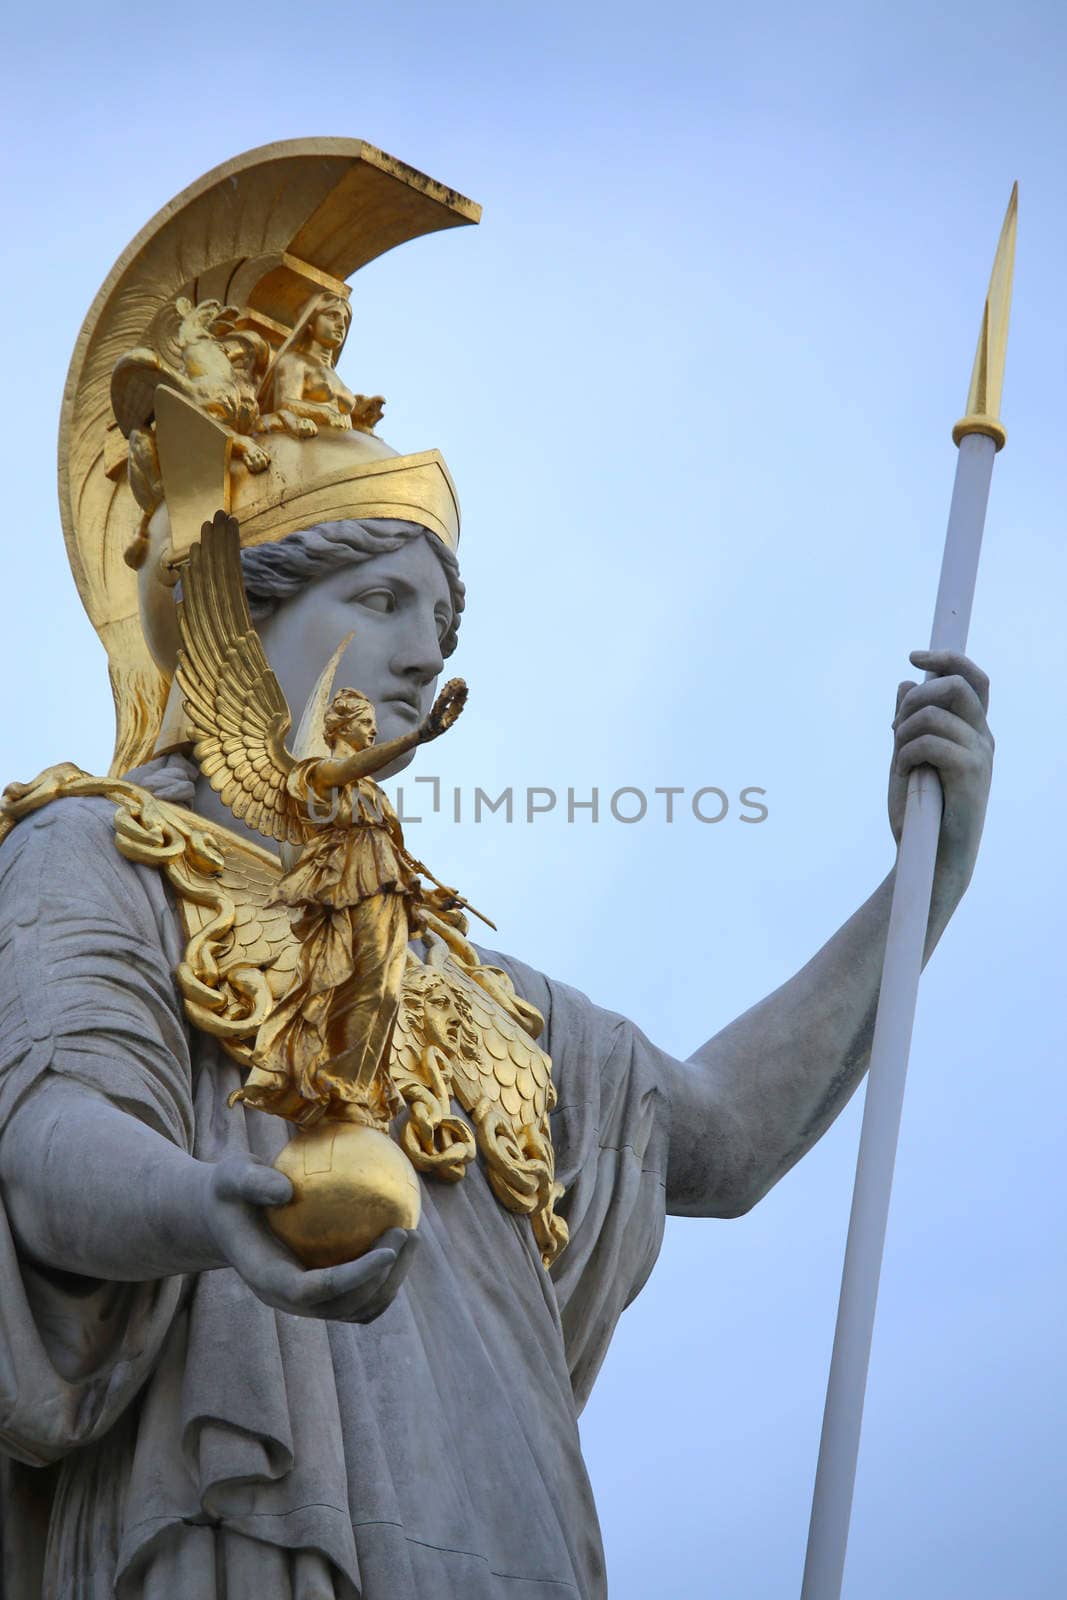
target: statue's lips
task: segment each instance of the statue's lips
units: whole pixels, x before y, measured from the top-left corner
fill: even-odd
[[[385,697],[383,704],[405,711],[413,717],[418,717],[421,709],[419,703],[410,697],[399,695]]]

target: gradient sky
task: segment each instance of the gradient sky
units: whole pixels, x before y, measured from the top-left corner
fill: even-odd
[[[893,861],[884,798],[895,685],[928,632],[955,457],[949,429],[963,407],[986,280],[1011,181],[1020,179],[1020,239],[1004,415],[1010,438],[995,475],[970,648],[992,677],[998,767],[980,870],[924,981],[905,1111],[845,1584],[849,1600],[1052,1600],[1067,1593],[1064,1505],[1064,837],[1064,378],[1067,199],[1063,186],[1067,27],[1058,4],[724,5],[407,4],[312,11],[267,0],[239,15],[192,5],[178,17],[104,1],[23,11],[5,26],[6,541],[0,644],[7,699],[0,779],[25,778],[59,758],[104,770],[112,731],[104,660],[68,577],[55,502],[54,427],[66,366],[85,309],[118,252],[155,209],[212,165],[264,141],[315,133],[362,136],[483,202],[483,225],[410,244],[360,273],[343,372],[351,386],[389,397],[382,435],[401,450],[442,448],[462,496],[469,608],[455,664],[472,686],[464,721],[416,770],[472,790],[721,786],[734,802],[720,825],[650,815],[642,823],[427,819],[409,830],[415,851],[496,918],[501,946],[627,1013],[661,1044],[683,1055],[798,968],[876,885]],[[657,1273],[623,1321],[583,1425],[616,1600],[784,1600],[798,1592],[858,1129],[858,1098],[813,1153],[743,1220],[670,1223]],[[746,784],[766,788],[767,822],[741,825],[735,798]]]

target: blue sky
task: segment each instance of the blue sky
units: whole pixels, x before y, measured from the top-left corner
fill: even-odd
[[[1063,178],[1066,25],[1055,5],[762,6],[755,15],[717,5],[388,5],[317,14],[265,0],[239,22],[199,6],[169,17],[104,3],[23,13],[5,29],[7,525],[0,645],[8,698],[0,767],[5,782],[65,757],[100,771],[110,756],[111,716],[104,661],[68,578],[55,503],[54,426],[68,358],[86,307],[120,249],[155,209],[211,165],[257,143],[314,132],[362,136],[483,202],[483,225],[411,244],[360,273],[343,372],[352,386],[389,397],[383,436],[400,449],[442,448],[463,498],[469,607],[455,664],[472,686],[465,719],[420,770],[460,789],[597,789],[721,786],[732,806],[720,825],[651,813],[634,825],[551,813],[528,824],[427,817],[411,829],[416,851],[495,916],[503,946],[631,1016],[662,1045],[684,1054],[796,970],[878,882],[893,860],[883,801],[895,685],[928,632],[955,457],[949,430],[963,406],[989,265],[1012,180],[1020,179],[1020,240],[1004,414],[1010,441],[996,467],[971,647],[992,678],[998,768],[980,870],[923,984],[889,1234],[845,1588],[852,1600],[1049,1600],[1066,1592],[1063,1357],[1064,759],[1065,470],[1062,437],[1067,216]],[[582,1427],[603,1521],[614,1598],[777,1600],[798,1592],[858,1128],[858,1100],[810,1156],[743,1220],[671,1223],[657,1273],[623,1322]],[[749,784],[766,789],[767,821],[745,827],[734,799]]]

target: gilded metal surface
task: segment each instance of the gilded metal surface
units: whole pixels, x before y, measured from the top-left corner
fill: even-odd
[[[323,1116],[360,1120],[385,1129],[400,1105],[386,1069],[409,939],[419,929],[422,894],[417,865],[406,851],[398,819],[371,776],[452,725],[467,697],[460,679],[448,684],[420,728],[378,746],[373,706],[357,689],[343,689],[332,697],[322,720],[328,756],[296,761],[284,745],[292,717],[249,615],[241,571],[238,524],[221,511],[205,528],[182,568],[181,638],[178,680],[196,736],[193,755],[233,816],[268,836],[303,848],[277,885],[276,897],[291,908],[299,952],[291,986],[260,1027],[253,1050],[252,1070],[240,1096],[250,1105],[308,1125]]]
[[[430,1177],[458,1182],[479,1149],[495,1194],[508,1210],[529,1215],[544,1264],[550,1265],[567,1241],[566,1225],[554,1212],[563,1188],[555,1181],[549,1114],[556,1102],[550,1059],[535,1043],[545,1025],[539,1011],[517,995],[506,973],[482,964],[463,932],[463,917],[423,907],[427,962],[407,950],[398,1015],[388,1065],[389,1076],[409,1111],[399,1130],[400,1145],[412,1164]],[[68,762],[48,769],[31,783],[9,785],[0,804],[0,841],[18,819],[64,796],[100,796],[116,802],[116,845],[128,859],[163,870],[176,896],[188,944],[176,975],[189,1021],[215,1038],[245,1068],[251,1067],[258,1028],[292,987],[301,952],[290,907],[276,899],[283,868],[275,855],[226,828],[205,829],[202,817],[122,780],[90,776]],[[452,1108],[453,1099],[472,1117],[474,1131]]]
[[[249,615],[240,569],[238,528],[233,520],[223,516],[205,527],[205,540],[193,546],[182,572],[184,599],[178,611],[183,646],[178,665],[178,680],[195,734],[194,755],[202,771],[235,817],[269,838],[299,844],[308,836],[308,818],[299,815],[286,786],[296,764],[283,742],[291,726],[290,710]]]
[[[1006,359],[1016,240],[1018,184],[1014,184],[999,239],[984,308],[978,343],[964,417],[954,425],[952,437],[957,446],[967,434],[980,433],[993,438],[998,451],[1005,445],[1007,434],[999,418]]]
[[[474,1153],[467,1125],[450,1111],[453,1097],[473,1120],[475,1137],[493,1193],[507,1210],[529,1216],[544,1265],[549,1267],[568,1241],[567,1225],[554,1211],[564,1189],[556,1180],[549,1116],[556,1102],[550,1058],[535,1044],[544,1022],[538,1013],[519,1002],[505,973],[480,963],[472,947],[446,922],[428,926],[428,965],[412,964],[406,976],[394,1040],[391,1074],[410,1109],[400,1137],[415,1167],[451,1181],[460,1178]]]
[[[165,559],[181,561],[219,505],[239,518],[242,546],[259,545],[322,521],[378,517],[420,522],[454,550],[459,540],[459,499],[443,457],[435,450],[400,456],[375,435],[359,431],[321,431],[316,437],[298,440],[278,433],[265,442],[269,460],[261,473],[231,471],[232,440],[224,427],[168,386],[157,391],[155,431],[167,510]]]
[[[436,230],[477,222],[481,211],[473,202],[360,140],[306,139],[270,145],[235,158],[201,178],[160,211],[123,253],[99,292],[81,330],[68,375],[60,431],[60,499],[68,556],[84,605],[107,651],[118,722],[113,773],[136,765],[152,753],[168,695],[168,666],[153,658],[142,628],[137,574],[124,557],[143,558],[145,508],[163,488],[169,505],[166,443],[154,434],[131,368],[118,387],[121,423],[110,408],[115,364],[135,350],[149,353],[140,373],[156,402],[155,431],[159,433],[160,395],[168,395],[202,421],[198,446],[182,470],[183,447],[168,452],[176,473],[185,475],[175,492],[176,505],[191,518],[183,549],[236,483],[235,508],[244,514],[249,485],[260,485],[252,538],[279,538],[299,525],[274,515],[297,487],[304,496],[303,524],[327,516],[400,516],[418,520],[422,485],[428,488],[432,530],[453,541],[458,523],[454,491],[439,456],[400,458],[374,435],[325,427],[315,439],[293,439],[278,412],[281,433],[256,434],[256,412],[263,416],[263,366],[291,340],[302,317],[321,296],[347,297],[345,279],[394,245]],[[301,352],[303,403],[345,408],[351,393],[331,377],[338,351],[313,335],[317,348]],[[407,479],[366,486],[358,471],[383,458],[413,462]],[[313,451],[297,466],[275,449],[279,441],[309,449],[364,440],[363,450]],[[376,397],[366,406],[353,394],[350,424],[372,426]],[[213,410],[199,410],[187,394],[199,384]],[[349,510],[343,483],[355,470],[359,488]],[[155,333],[169,329],[172,337],[161,352]],[[209,506],[186,505],[200,490]],[[292,401],[296,377],[284,390]]]
[[[383,397],[352,394],[333,369],[353,315],[346,295],[321,290],[307,301],[288,337],[265,337],[256,330],[250,308],[180,297],[157,315],[142,344],[119,358],[112,375],[111,396],[114,415],[128,442],[127,480],[144,514],[137,535],[124,554],[127,564],[138,571],[149,553],[148,529],[152,516],[165,501],[168,507],[172,555],[182,556],[216,506],[251,499],[273,504],[281,500],[293,472],[268,475],[275,454],[265,436],[281,433],[304,442],[324,432],[371,434],[384,409]],[[344,478],[362,459],[341,460],[334,451],[323,460],[297,456],[297,477],[306,491],[322,476]],[[121,479],[121,458],[111,463],[111,477]],[[445,535],[453,547],[459,533]],[[247,481],[268,474],[262,484]]]
[[[328,1120],[296,1132],[274,1164],[291,1182],[294,1192],[291,1203],[265,1209],[269,1226],[309,1268],[325,1268],[360,1257],[390,1228],[414,1229],[421,1214],[421,1189],[412,1164],[387,1134],[366,1126]]]
[[[315,437],[322,427],[343,431],[353,428],[370,434],[384,411],[384,398],[351,393],[335,372],[336,359],[346,339],[353,314],[346,295],[322,291],[308,301],[261,384],[262,431],[285,431],[297,438]]]
[[[162,869],[181,905],[189,942],[175,975],[190,1021],[222,1040],[239,1061],[249,1058],[245,1042],[269,1015],[278,995],[290,985],[296,954],[286,917],[271,916],[262,903],[277,882],[278,863],[269,853],[228,835],[226,849],[197,814],[162,800],[126,780],[89,775],[71,763],[59,763],[26,784],[8,784],[0,802],[0,842],[17,821],[59,798],[100,797],[116,802],[115,839],[120,853],[133,862]]]

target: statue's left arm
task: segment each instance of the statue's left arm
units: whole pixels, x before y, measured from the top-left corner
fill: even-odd
[[[671,1064],[666,1088],[671,1105],[668,1207],[674,1214],[732,1216],[748,1210],[818,1139],[848,1101],[866,1070],[871,1046],[892,893],[893,874],[794,977],[702,1046],[686,1063]],[[900,685],[889,791],[890,826],[899,840],[908,775],[917,766],[930,765],[938,772],[944,794],[944,808],[926,948],[928,958],[970,881],[982,830],[992,767],[993,742],[987,725],[988,681],[966,657],[948,653],[915,652],[912,663],[937,675],[922,683]]]

